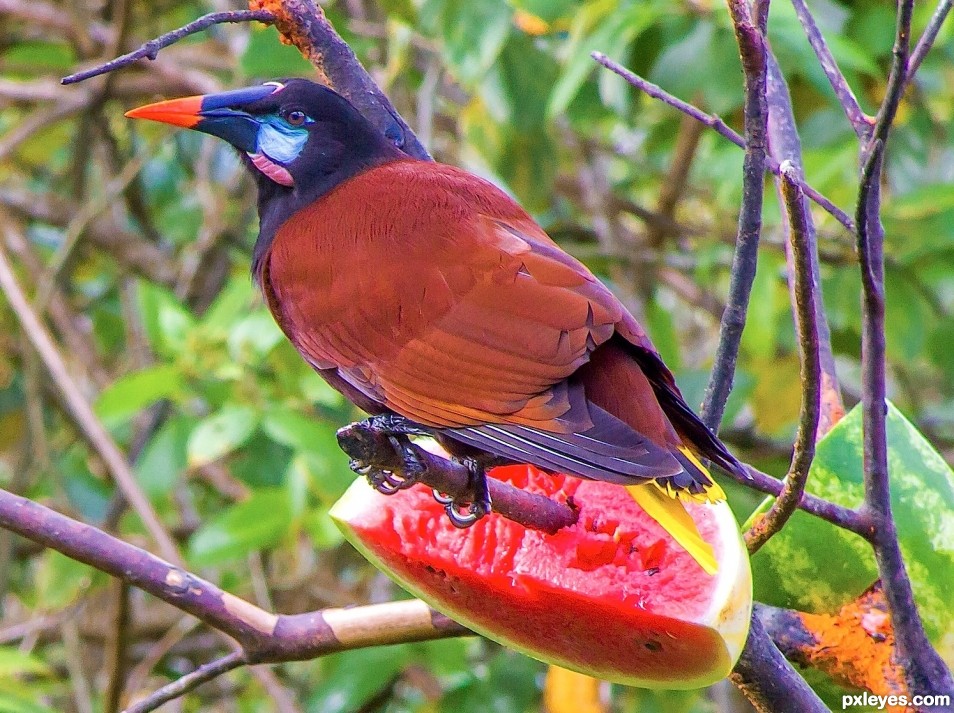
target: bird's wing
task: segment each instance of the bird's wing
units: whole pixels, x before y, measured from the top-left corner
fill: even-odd
[[[318,368],[334,368],[345,381],[384,406],[424,425],[444,429],[453,438],[503,456],[586,477],[630,483],[680,472],[680,465],[670,452],[587,400],[582,385],[572,378],[596,347],[610,339],[624,311],[615,297],[578,262],[558,248],[531,220],[475,214],[459,216],[448,226],[447,216],[431,217],[435,237],[428,254],[415,255],[410,245],[406,254],[366,255],[368,279],[361,280],[362,265],[351,265],[351,274],[359,273],[344,293],[327,298],[317,319],[315,300],[307,297],[309,276],[304,270],[289,269],[290,257],[269,280],[279,321],[302,353]],[[280,233],[273,251],[282,247]]]

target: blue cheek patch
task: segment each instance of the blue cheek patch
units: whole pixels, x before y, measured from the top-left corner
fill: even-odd
[[[308,129],[291,127],[276,117],[275,121],[262,122],[257,139],[257,151],[278,162],[286,164],[295,160],[301,153],[308,139]]]

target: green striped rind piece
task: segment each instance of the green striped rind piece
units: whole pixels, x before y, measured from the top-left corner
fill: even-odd
[[[903,552],[927,633],[948,661],[954,663],[954,618],[949,610],[954,583],[954,472],[923,436],[892,404],[888,404],[887,424],[893,511]],[[832,612],[858,595],[878,577],[872,548],[860,537],[800,511],[752,559],[755,595],[759,601],[811,612]],[[859,404],[818,443],[807,491],[846,507],[858,507],[863,499],[862,413]],[[772,501],[768,498],[753,515],[766,511]]]

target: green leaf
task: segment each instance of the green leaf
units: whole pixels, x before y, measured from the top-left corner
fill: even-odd
[[[175,399],[184,389],[184,382],[177,366],[173,364],[159,364],[134,372],[128,373],[118,379],[101,393],[95,405],[95,411],[99,417],[111,423],[124,421],[160,399]]]
[[[361,709],[398,675],[407,664],[413,649],[409,645],[382,646],[344,652],[325,657],[321,663],[322,676],[307,701],[307,712],[312,713],[350,713]]]
[[[188,333],[195,326],[195,321],[190,313],[171,292],[145,280],[139,282],[137,292],[140,316],[148,340],[154,350],[163,354],[173,356],[177,355],[181,349]]]
[[[276,406],[270,409],[262,424],[263,430],[274,440],[298,451],[319,453],[328,445],[328,425],[323,423],[315,416],[309,416],[293,410]]]
[[[145,447],[135,466],[138,481],[150,498],[156,498],[170,493],[187,466],[187,443],[192,427],[190,421],[184,418],[173,418],[163,425]]]
[[[433,17],[437,22],[437,29],[444,46],[444,58],[458,79],[465,83],[473,83],[480,79],[495,61],[510,34],[512,11],[504,0],[430,0],[421,10],[421,17]]]
[[[200,422],[189,437],[187,449],[189,467],[198,467],[214,461],[228,454],[246,442],[251,436],[258,424],[258,416],[255,411],[248,407],[233,405],[227,405],[219,411]]]
[[[954,620],[950,615],[950,595],[954,574],[954,472],[914,426],[890,403],[887,423],[892,503],[899,538],[922,618],[931,640],[939,645],[946,636],[947,646],[953,649]],[[831,612],[863,592],[877,577],[877,569],[871,545],[858,536],[798,510],[782,531],[773,537],[752,559],[756,598],[767,603],[812,612]],[[863,502],[862,410],[859,404],[817,444],[807,491],[831,501],[855,509]],[[768,500],[758,512],[768,508]],[[954,649],[946,653],[954,658]]]
[[[560,77],[553,87],[546,110],[548,116],[554,117],[564,113],[590,75],[597,70],[604,71],[591,57],[592,51],[599,51],[617,59],[624,55],[629,44],[654,21],[659,18],[660,12],[653,3],[620,4],[615,0],[600,0],[587,4],[577,15],[565,50],[568,58]]]
[[[277,31],[272,27],[254,26],[248,36],[249,41],[240,61],[241,70],[250,78],[271,79],[277,77],[310,76],[315,70],[294,46],[281,44]]]
[[[274,546],[282,540],[293,524],[292,511],[287,490],[270,488],[257,491],[244,501],[232,506],[196,531],[189,541],[189,559],[194,566],[209,566],[242,557],[252,551]]]
[[[65,607],[77,601],[80,597],[88,594],[96,571],[89,566],[67,557],[53,550],[47,550],[42,556],[35,577],[35,585],[36,605],[40,608],[49,611]]]
[[[253,312],[230,327],[227,342],[230,355],[237,361],[249,364],[258,364],[282,340],[284,336],[271,315],[265,310],[261,309]]]
[[[0,713],[54,713],[54,709],[42,705],[37,700],[42,694],[37,690],[35,685],[28,686],[16,685],[0,680]]]
[[[48,665],[39,658],[30,654],[20,651],[14,647],[2,646],[0,650],[0,678],[9,678],[20,675],[28,674],[36,676],[50,676],[52,672]]]

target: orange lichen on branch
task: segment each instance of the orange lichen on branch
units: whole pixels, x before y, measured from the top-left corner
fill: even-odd
[[[827,673],[837,682],[848,687],[864,689],[881,696],[905,695],[910,699],[902,668],[894,661],[895,642],[887,605],[878,582],[857,599],[847,604],[835,615],[824,615],[797,613],[803,627],[813,641],[804,641],[798,646],[797,658],[800,662]],[[886,710],[902,713],[913,710],[907,707],[889,706]]]
[[[846,412],[838,387],[832,375],[824,370],[821,375],[821,389],[820,416],[815,440],[819,440],[825,435],[844,417]]]

